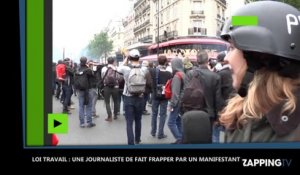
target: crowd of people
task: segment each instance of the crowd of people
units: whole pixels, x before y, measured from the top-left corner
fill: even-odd
[[[146,104],[151,102],[151,136],[163,139],[167,137],[164,131],[166,122],[175,140],[174,144],[190,143],[185,137],[183,119],[190,115],[207,116],[210,133],[210,140],[205,143],[236,142],[265,142],[300,141],[300,113],[298,104],[300,99],[299,92],[300,80],[299,75],[300,47],[300,24],[296,22],[300,15],[298,10],[289,5],[278,2],[267,1],[265,2],[256,2],[246,5],[236,12],[234,16],[258,16],[258,26],[233,26],[230,20],[226,22],[220,37],[230,43],[229,51],[219,53],[213,65],[206,51],[197,52],[197,62],[191,63],[189,59],[173,58],[169,63],[165,55],[160,55],[157,59],[157,65],[146,61],[141,63],[139,51],[134,49],[127,53],[123,62],[118,67],[112,57],[107,59],[108,65],[104,66],[95,65],[85,57],[80,58],[80,65],[73,64],[68,57],[54,65],[55,81],[56,86],[55,97],[61,101],[63,106],[63,113],[70,113],[69,109],[72,103],[71,98],[73,93],[79,97],[79,127],[94,127],[93,117],[98,117],[95,106],[99,96],[104,98],[107,113],[106,122],[118,119],[122,108],[126,121],[126,125],[128,145],[132,145],[141,143],[142,115],[150,115],[146,108]],[[86,89],[76,89],[76,82],[83,73],[89,81]],[[185,98],[187,92],[194,92],[200,99],[192,102]],[[171,98],[166,98],[166,84],[171,79]],[[65,65],[65,75],[61,78],[57,75],[62,64]],[[277,11],[276,18],[266,11]],[[204,127],[203,123],[192,127]],[[111,98],[113,102],[113,111],[110,104]],[[197,104],[190,107],[186,104]],[[225,133],[222,138],[219,133]],[[198,143],[203,143],[200,137]],[[195,81],[199,81],[197,86]]]

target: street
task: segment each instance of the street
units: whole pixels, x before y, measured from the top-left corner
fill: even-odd
[[[73,106],[76,108],[70,110],[71,114],[69,114],[68,123],[68,134],[57,134],[59,141],[59,145],[69,146],[74,145],[90,145],[94,146],[101,145],[127,145],[126,122],[125,117],[121,111],[121,113],[118,117],[118,119],[111,122],[104,121],[107,116],[104,100],[98,100],[96,106],[97,113],[100,117],[93,119],[96,126],[91,128],[80,128],[79,124],[78,105],[78,99],[73,93],[72,100],[74,102]],[[141,144],[170,144],[175,141],[167,125],[167,119],[166,121],[164,131],[168,137],[163,139],[159,139],[156,137],[152,137],[150,133],[151,129],[151,115],[142,115],[142,123]],[[53,113],[62,113],[62,104],[53,96]],[[147,106],[147,110],[151,113],[151,107]],[[122,111],[122,106],[120,110]]]

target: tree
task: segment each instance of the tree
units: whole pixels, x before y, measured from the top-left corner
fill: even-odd
[[[95,34],[93,40],[91,40],[88,46],[88,52],[90,56],[94,58],[98,58],[104,55],[106,61],[107,54],[112,51],[113,47],[113,41],[111,41],[109,40],[107,32],[102,31],[98,34]]]
[[[298,0],[274,0],[272,1],[277,1],[285,3],[291,5],[300,10],[300,1]],[[263,1],[261,0],[254,0],[257,1]]]
[[[295,7],[299,10],[300,10],[300,1],[298,0],[282,0],[280,1],[291,5]]]

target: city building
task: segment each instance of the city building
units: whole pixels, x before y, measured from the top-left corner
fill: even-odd
[[[133,30],[135,38],[137,39],[137,42],[147,43],[151,43],[153,42],[152,21],[153,19],[150,12],[152,11],[150,9],[152,1],[148,0],[139,0],[134,3],[134,7],[135,17],[134,16],[135,24]]]
[[[229,18],[234,11],[245,4],[252,2],[254,0],[136,0],[133,4],[133,12],[130,13],[126,19],[123,19],[124,35],[124,47],[128,47],[137,43],[157,43],[158,38],[160,42],[171,40],[181,36],[219,36],[221,32],[221,29],[226,19]]]
[[[179,36],[219,36],[221,27],[225,20],[225,13],[227,6],[226,0],[152,0],[153,6],[152,4],[153,9],[151,11],[153,14],[153,29],[154,39],[155,43],[159,37],[159,41],[166,41],[175,38]]]
[[[227,0],[228,5],[227,8],[225,15],[226,19],[230,17],[231,17],[232,14],[238,9],[246,4],[253,2],[253,0]]]
[[[135,43],[136,43],[137,40],[134,35],[134,28],[135,24],[134,11],[132,11],[127,17],[122,20],[123,25],[124,29],[124,46],[125,48]]]

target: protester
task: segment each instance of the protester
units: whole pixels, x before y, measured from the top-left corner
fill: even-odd
[[[139,89],[139,87],[133,87],[133,85],[143,85],[142,89],[145,91],[146,81],[146,76],[147,69],[141,66],[139,62],[140,54],[138,50],[134,49],[129,52],[129,55],[125,59],[122,65],[117,68],[117,71],[124,75],[125,84],[123,93],[124,97],[125,109],[126,127],[127,133],[128,145],[140,144],[141,140],[142,118],[144,99],[143,92],[136,94],[134,94],[132,89]],[[137,79],[143,82],[131,83],[131,78],[136,79],[130,76],[137,75],[137,74],[142,75],[142,80],[139,76]],[[133,124],[135,121],[135,133],[133,130]],[[129,63],[130,60],[130,65]]]
[[[75,86],[77,83],[76,76],[84,76],[83,80],[84,79],[87,79],[86,86],[85,84],[86,88],[84,89],[77,89],[78,95],[79,111],[79,115],[80,127],[83,128],[86,126],[89,128],[96,126],[92,119],[92,106],[93,94],[91,84],[91,79],[94,75],[93,76],[93,72],[87,65],[87,58],[85,57],[81,57],[80,60],[80,66],[77,73],[75,75]],[[88,124],[86,125],[85,126],[85,121]],[[85,119],[86,117],[86,121]]]
[[[209,67],[208,63],[208,55],[206,51],[202,51],[197,54],[197,62],[199,66],[187,74],[187,84],[189,83],[192,78],[193,74],[196,73],[203,84],[204,90],[204,94],[206,105],[206,110],[205,110],[208,114],[210,118],[212,129],[213,127],[213,134],[212,141],[215,142],[219,142],[219,131],[215,126],[218,119],[218,112],[221,111],[222,105],[223,107],[224,102],[223,98],[221,94],[221,80],[220,76],[216,73],[211,71],[208,67]]]
[[[88,67],[93,71],[93,75],[95,76],[90,76],[90,88],[91,86],[90,92],[92,95],[92,117],[94,118],[98,118],[99,116],[98,114],[97,116],[96,107],[98,94],[97,96],[97,87],[98,83],[99,79],[98,81],[96,74],[97,74],[97,69],[95,69],[97,65],[91,60],[88,61]]]
[[[165,123],[167,116],[167,109],[168,101],[164,96],[164,87],[167,81],[171,78],[172,78],[172,74],[168,71],[166,70],[167,60],[166,56],[162,55],[161,54],[158,58],[158,64],[157,68],[151,70],[151,75],[153,84],[152,91],[152,109],[151,130],[151,134],[154,138],[155,137],[157,132],[158,139],[162,139],[167,137],[168,136],[164,134],[164,129]],[[159,113],[159,117],[158,130],[157,127],[158,111]],[[162,89],[157,89],[160,87]]]
[[[107,115],[106,121],[111,122],[112,120],[112,112],[110,104],[110,100],[112,96],[113,102],[113,109],[114,107],[113,114],[113,118],[116,119],[118,118],[119,109],[118,108],[119,98],[118,100],[119,86],[117,76],[118,73],[117,73],[115,65],[114,66],[115,61],[113,57],[109,57],[107,61],[108,63],[107,67],[103,67],[101,75],[104,83],[104,99],[106,107]]]
[[[145,67],[147,69],[146,78],[146,86],[144,96],[144,102],[143,106],[144,110],[143,111],[143,115],[150,115],[150,114],[146,108],[146,105],[149,98],[150,94],[152,91],[152,81],[150,73],[149,62],[147,61],[143,61],[142,63],[142,67]]]
[[[235,91],[232,85],[233,80],[232,79],[231,72],[231,68],[229,63],[228,60],[224,60],[226,54],[223,50],[223,52],[219,53],[217,57],[217,64],[214,68],[215,72],[220,75],[221,79],[221,93],[224,101],[226,102],[235,92]],[[225,102],[224,105],[226,104]]]
[[[69,110],[69,106],[71,106],[71,98],[73,94],[73,81],[74,71],[72,67],[71,60],[70,58],[65,58],[64,61],[65,67],[66,65],[64,78],[62,81],[62,89],[63,93],[62,94],[61,101],[63,105],[63,113],[71,114],[71,112]]]
[[[180,115],[180,101],[184,87],[185,76],[183,64],[182,60],[179,58],[173,58],[171,62],[172,69],[173,73],[172,83],[171,88],[172,86],[172,96],[169,102],[170,102],[168,108],[170,112],[168,123],[168,126],[172,134],[176,140],[173,144],[181,144],[182,142],[182,123]]]

